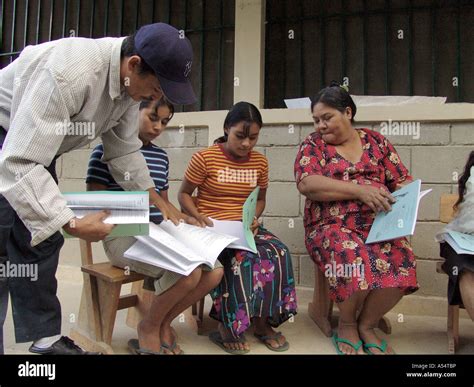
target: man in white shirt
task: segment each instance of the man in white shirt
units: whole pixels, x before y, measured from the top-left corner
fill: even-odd
[[[67,337],[61,337],[61,308],[56,295],[57,285],[55,274],[63,238],[59,230],[63,229],[72,235],[91,241],[103,240],[113,227],[102,222],[108,216],[105,212],[76,219],[58,188],[54,165],[56,158],[68,151],[79,148],[100,136],[104,146],[103,161],[107,162],[111,173],[125,190],[149,190],[150,202],[159,207],[165,217],[176,221],[180,216],[175,210],[167,207],[156,193],[144,159],[139,149],[141,144],[138,138],[138,101],[159,98],[164,94],[172,103],[189,104],[196,101],[189,78],[193,55],[190,41],[174,28],[162,22],[142,27],[131,37],[94,39],[68,38],[25,48],[18,58],[0,72],[0,214],[0,268],[25,267],[37,267],[37,276],[9,276],[9,270],[0,271],[0,353],[3,353],[3,329],[9,290],[11,294],[16,342],[34,341],[30,352],[48,354],[87,354]]]

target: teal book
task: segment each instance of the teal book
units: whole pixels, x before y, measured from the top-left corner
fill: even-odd
[[[146,191],[88,191],[86,192],[76,192],[63,194],[67,201],[67,205],[74,213],[77,218],[82,218],[86,215],[96,213],[102,210],[109,210],[110,214],[104,221],[104,223],[116,225],[108,236],[112,237],[149,235],[149,193]],[[63,231],[65,237],[69,238],[74,237]]]
[[[391,240],[406,236],[413,235],[415,229],[420,199],[432,190],[420,191],[421,187],[421,180],[416,180],[391,194],[397,200],[392,206],[391,212],[379,212],[375,218],[367,239],[365,243],[367,244]]]

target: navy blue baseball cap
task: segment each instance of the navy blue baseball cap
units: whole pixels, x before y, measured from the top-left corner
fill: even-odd
[[[163,23],[156,23],[142,26],[137,32],[135,36],[135,47],[137,52],[154,71],[161,85],[164,94],[168,100],[175,104],[181,104],[185,105],[195,103],[196,99],[190,80],[190,76],[193,59],[193,50],[190,42],[184,35],[184,31],[179,31],[170,25]]]

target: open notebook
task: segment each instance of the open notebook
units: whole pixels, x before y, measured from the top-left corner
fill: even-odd
[[[421,180],[416,180],[391,194],[397,200],[392,206],[391,212],[379,212],[375,218],[367,239],[365,243],[367,244],[391,240],[409,235],[413,235],[415,228],[420,200],[431,191],[431,189],[420,192],[421,184]]]
[[[109,236],[126,236],[147,235],[149,231],[149,193],[146,191],[86,191],[88,192],[64,193],[63,195],[67,201],[67,205],[74,213],[77,218],[81,218],[88,214],[96,213],[102,210],[108,210],[112,213],[104,220],[104,223],[117,225],[113,229]],[[65,237],[73,237],[65,232],[64,232]]]
[[[213,268],[220,253],[226,248],[232,248],[257,253],[254,236],[250,228],[254,218],[259,190],[258,186],[248,197],[243,207],[242,221],[221,221],[213,219],[213,227],[203,228],[182,223],[176,226],[169,220],[158,225],[150,223],[150,231],[148,236],[136,236],[138,241],[127,250],[124,255],[127,258],[157,266],[183,275],[188,275],[197,267],[202,264]]]

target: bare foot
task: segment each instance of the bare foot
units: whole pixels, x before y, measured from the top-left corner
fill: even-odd
[[[255,330],[255,334],[259,336],[266,336],[275,337],[275,339],[271,338],[265,340],[265,343],[276,349],[282,347],[286,342],[285,336],[281,335],[277,335],[277,332],[262,318],[254,318]]]
[[[156,325],[150,323],[143,319],[138,325],[137,329],[139,341],[139,348],[144,349],[159,353],[161,349],[160,332],[160,327]]]
[[[170,352],[171,353],[177,355],[182,353],[180,346],[176,343],[177,339],[177,335],[175,330],[168,324],[162,324],[160,331],[161,335],[161,345],[163,346],[166,353]]]
[[[382,348],[382,340],[376,335],[374,327],[366,326],[359,324],[358,330],[361,338],[365,344],[376,344]],[[393,354],[395,353],[392,347],[391,348],[388,344],[384,352],[376,347],[372,347],[368,349],[371,352],[376,355],[380,355]]]
[[[338,328],[338,333],[337,335],[339,339],[344,339],[349,341],[355,345],[356,347],[361,339],[358,331],[356,322],[351,323],[347,323],[339,321]],[[365,354],[361,344],[357,350],[348,344],[340,342],[337,343],[339,350],[348,355],[361,355]]]
[[[248,342],[244,341],[245,342],[233,341],[235,340],[230,332],[226,329],[224,327],[222,323],[218,323],[218,329],[224,342],[223,345],[227,348],[233,350],[250,350],[250,346],[249,346]]]

